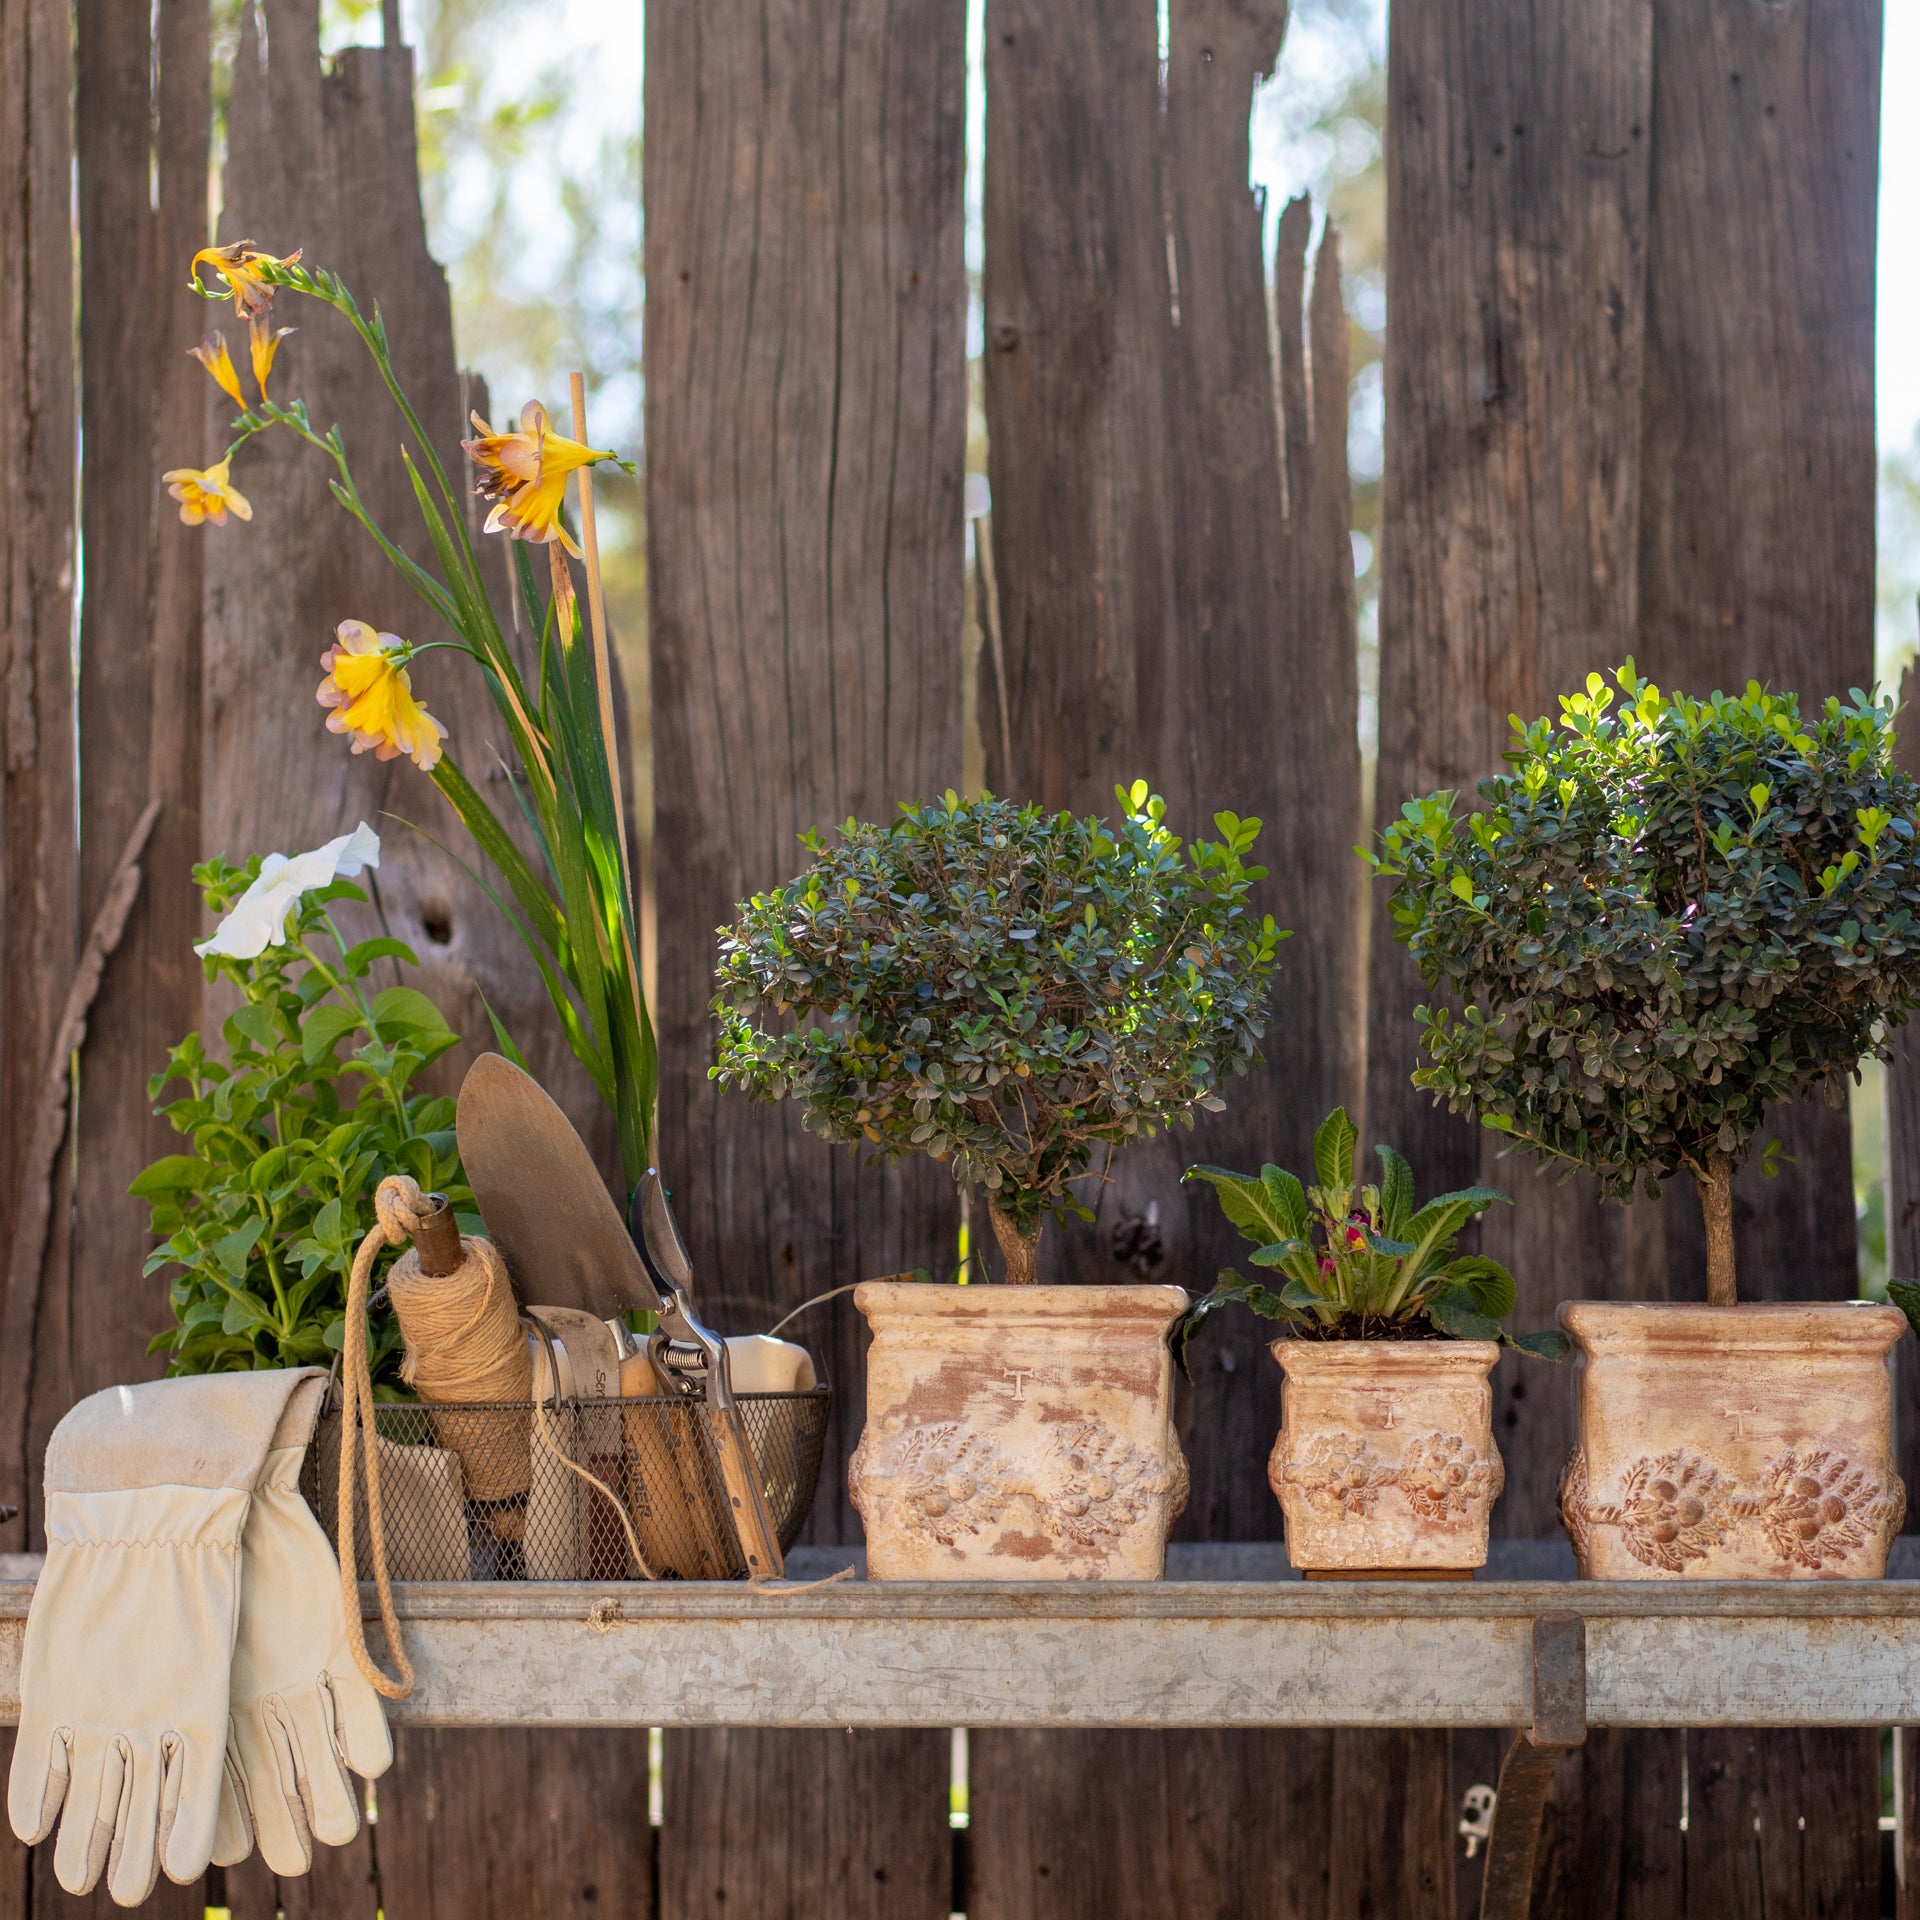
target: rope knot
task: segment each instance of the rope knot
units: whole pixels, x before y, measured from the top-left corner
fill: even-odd
[[[428,1216],[430,1208],[417,1182],[409,1175],[389,1175],[381,1180],[375,1192],[375,1208],[380,1228],[388,1245],[399,1245],[410,1239]]]

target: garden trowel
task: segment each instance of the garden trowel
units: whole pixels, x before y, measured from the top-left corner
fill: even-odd
[[[486,1053],[470,1067],[458,1095],[456,1129],[459,1151],[476,1202],[521,1303],[579,1308],[602,1320],[657,1307],[652,1285],[586,1147],[560,1108],[532,1077],[499,1054]]]
[[[635,1308],[655,1313],[658,1325],[649,1342],[649,1357],[663,1392],[701,1407],[750,1581],[784,1577],[783,1558],[731,1389],[725,1343],[696,1318],[690,1302],[691,1269],[657,1174],[649,1169],[634,1197],[629,1235],[581,1139],[560,1109],[532,1077],[498,1054],[482,1054],[469,1071],[459,1094],[456,1126],[461,1158],[476,1201],[522,1302],[579,1308],[609,1320]]]

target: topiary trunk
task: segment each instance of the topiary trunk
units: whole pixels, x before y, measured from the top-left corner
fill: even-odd
[[[1037,1254],[1041,1229],[1038,1224],[1030,1236],[1022,1233],[1013,1217],[989,1202],[988,1211],[1005,1259],[1005,1283],[1034,1285],[1037,1281]]]
[[[1730,1306],[1737,1304],[1732,1198],[1732,1162],[1720,1152],[1708,1154],[1706,1177],[1695,1176],[1705,1223],[1707,1258],[1707,1286],[1709,1305]]]

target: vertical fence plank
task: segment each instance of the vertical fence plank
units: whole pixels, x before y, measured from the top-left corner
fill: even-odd
[[[1873,279],[1881,20],[1873,0],[1760,8],[1716,0],[1696,7],[1656,6],[1647,367],[1639,576],[1641,655],[1655,675],[1703,689],[1760,677],[1812,700],[1867,684],[1872,670],[1874,560]],[[1878,1739],[1868,1731],[1797,1730],[1791,1733],[1694,1735],[1689,1745],[1688,1911],[1775,1915],[1876,1910]],[[1735,1195],[1746,1297],[1849,1298],[1856,1290],[1848,1116],[1811,1105],[1774,1120],[1798,1162],[1772,1183],[1750,1168]],[[1675,1220],[1689,1278],[1698,1271],[1696,1208]],[[1756,1898],[1741,1900],[1747,1861],[1761,1877]]]
[[[1920,1036],[1910,1023],[1893,1037],[1893,1056],[1885,1070],[1887,1272],[1892,1278],[1920,1278]],[[1920,1920],[1920,1729],[1896,1728],[1896,1875],[1898,1920]],[[1920,1352],[1913,1341],[1902,1340],[1894,1350],[1896,1465],[1908,1489],[1920,1488]],[[1899,721],[1894,762],[1911,777],[1920,778],[1920,716],[1909,705],[1920,696],[1920,670],[1909,664],[1898,685]],[[1920,1530],[1911,1490],[1906,1531]]]
[[[391,1920],[593,1920],[602,1914],[653,1920],[653,1831],[648,1824],[647,1734],[642,1730],[594,1730],[571,1734],[507,1731],[480,1734],[396,1729],[394,1768],[376,1784],[380,1818],[372,1837],[382,1909]],[[357,1888],[352,1913],[364,1916]]]
[[[1672,1920],[1686,1912],[1687,1860],[1681,1824],[1684,1739],[1680,1733],[1608,1728],[1591,1730],[1585,1746],[1563,1759],[1555,1775],[1542,1824],[1533,1895],[1533,1912],[1543,1920]],[[1478,1868],[1470,1878],[1476,1895],[1469,1912],[1478,1915]]]
[[[46,1103],[45,1080],[76,951],[75,796],[72,783],[73,689],[70,659],[75,552],[73,295],[71,205],[73,56],[68,8],[52,0],[0,0],[0,261],[0,380],[15,402],[0,412],[0,469],[15,477],[13,505],[0,520],[0,741],[0,1208],[5,1330],[31,1354],[41,1290],[62,1291],[69,1247],[65,1208],[52,1208],[51,1235],[21,1248],[23,1217],[52,1203],[45,1186],[59,1176],[42,1162],[32,1119]],[[16,1369],[0,1412],[0,1498],[25,1508],[31,1474],[24,1369]],[[51,1880],[51,1856],[31,1853],[0,1831],[0,1918],[28,1920],[37,1884]],[[0,1532],[9,1548],[25,1544],[25,1519]],[[0,1764],[11,1764],[13,1734],[0,1735]]]
[[[952,1876],[948,1849],[927,1842],[947,1825],[949,1784],[948,1739],[939,1733],[917,1738],[741,1727],[667,1740],[661,1868],[661,1912],[669,1915],[734,1920],[739,1916],[833,1916],[835,1920],[906,1920],[949,1913]]]
[[[1133,1221],[1153,1219],[1163,1256],[1153,1276],[1204,1289],[1232,1242],[1210,1201],[1177,1184],[1190,1161],[1301,1163],[1320,1113],[1358,1097],[1357,897],[1349,856],[1360,818],[1338,247],[1321,249],[1307,353],[1305,207],[1290,214],[1282,244],[1281,367],[1273,365],[1263,278],[1260,207],[1246,185],[1251,89],[1277,59],[1285,8],[1174,0],[1162,94],[1154,7],[991,0],[986,17],[986,400],[1006,685],[983,687],[982,712],[1007,701],[1011,753],[987,727],[989,786],[1053,806],[1107,809],[1116,783],[1146,776],[1182,833],[1208,834],[1216,809],[1262,817],[1263,905],[1294,928],[1264,1067],[1225,1089],[1229,1109],[1185,1135],[1116,1158],[1092,1230],[1047,1232],[1053,1278],[1130,1279],[1114,1255]],[[1319,1908],[1328,1870],[1326,1825],[1231,1817],[1240,1793],[1305,1790],[1314,1736],[981,1733],[971,1741],[973,1915],[1058,1915]],[[1262,1470],[1278,1420],[1278,1378],[1256,1321],[1226,1314],[1204,1344],[1180,1420],[1194,1481],[1182,1534],[1211,1539],[1273,1537],[1280,1521]]]
[[[0,1248],[5,1248],[5,1331],[30,1361],[41,1292],[63,1293],[68,1220],[49,1192],[59,1179],[34,1139],[63,1003],[77,957],[77,877],[74,867],[72,616],[75,570],[73,287],[71,205],[73,60],[68,10],[54,0],[0,0],[0,257],[12,264],[0,281],[0,379],[16,402],[0,412],[0,468],[16,478],[13,504],[0,521],[0,639],[4,639],[3,780],[0,790],[0,1134]],[[8,1372],[9,1404],[0,1409],[0,1499],[23,1508],[23,1518],[0,1533],[10,1548],[26,1545],[30,1473],[26,1391],[28,1368]],[[51,1212],[50,1244],[18,1245],[24,1223],[44,1207]]]
[[[537,975],[502,915],[444,853],[399,823],[412,821],[456,848],[471,847],[433,786],[410,763],[352,756],[322,725],[312,696],[334,624],[350,616],[415,639],[445,637],[328,493],[322,464],[312,451],[277,435],[244,453],[234,476],[255,506],[251,524],[207,534],[205,846],[232,857],[311,846],[365,818],[383,833],[378,893],[389,926],[423,958],[416,977],[470,1044],[436,1071],[448,1085],[489,1034],[483,992],[546,1083],[605,1159],[612,1129],[546,1011]],[[406,387],[455,486],[467,490],[458,444],[463,423],[446,279],[428,253],[418,191],[411,53],[400,44],[348,49],[323,69],[312,0],[268,0],[242,9],[231,99],[222,240],[248,239],[341,273],[366,313],[379,306]],[[385,1910],[403,1920],[590,1910],[603,1893],[626,1912],[650,1912],[651,1836],[645,1824],[645,1734],[491,1733],[407,1734],[393,1773],[379,1784],[380,1828],[360,1845],[378,1855]],[[339,422],[363,498],[403,550],[433,565],[398,452],[402,426],[344,321],[314,304],[282,295],[277,319],[301,329],[283,343],[273,377],[275,396],[306,398],[318,428]],[[416,689],[450,729],[448,748],[509,821],[517,810],[492,765],[507,745],[481,679],[458,654],[435,652],[414,669]],[[373,1886],[352,1853],[326,1863],[337,1910],[372,1915]],[[240,346],[231,308],[201,308],[195,332],[218,325]],[[505,585],[504,559],[488,548],[489,578]],[[260,1886],[239,1874],[237,1890],[260,1899]]]
[[[1920,1278],[1920,1035],[1911,1022],[1893,1036],[1893,1056],[1885,1070],[1887,1272],[1894,1278]],[[1909,1489],[1920,1489],[1920,1344],[1903,1340],[1894,1350],[1897,1468]],[[1920,711],[1909,704],[1920,699],[1920,671],[1910,664],[1899,681],[1895,764],[1912,778],[1920,779]],[[1906,1532],[1920,1531],[1920,1520],[1912,1510],[1916,1502],[1911,1492]],[[1910,1744],[1915,1736],[1903,1731],[1901,1739]]]
[[[80,912],[84,925],[102,906],[130,831],[151,798],[162,799],[164,823],[146,849],[145,882],[120,953],[109,963],[91,1013],[71,1110],[77,1119],[71,1198],[72,1257],[45,1288],[33,1354],[28,1512],[38,1527],[37,1461],[48,1430],[75,1399],[109,1383],[157,1372],[144,1347],[168,1317],[163,1286],[134,1293],[146,1247],[142,1209],[124,1193],[156,1138],[143,1098],[155,1027],[182,1032],[193,1011],[192,956],[159,954],[186,933],[182,914],[157,909],[156,858],[188,866],[196,852],[198,567],[158,485],[161,428],[191,417],[200,400],[189,362],[167,363],[155,314],[181,315],[177,276],[164,294],[155,263],[162,235],[189,242],[204,229],[208,124],[206,10],[183,4],[158,25],[148,9],[89,0],[75,15],[79,244],[85,273],[80,330],[85,443],[98,450],[84,495],[85,584],[80,635]]]
[[[1808,1729],[1765,1730],[1695,1729],[1688,1735],[1689,1823],[1686,1839],[1686,1920],[1805,1920],[1806,1916],[1866,1916],[1880,1913],[1879,1743],[1877,1734]]]
[[[1871,581],[1870,308],[1873,108],[1878,50],[1867,7],[1679,8],[1624,1],[1590,9],[1406,8],[1393,15],[1389,268],[1398,315],[1388,345],[1388,463],[1384,489],[1381,813],[1412,791],[1471,784],[1496,764],[1507,711],[1545,711],[1555,692],[1630,650],[1661,679],[1699,689],[1760,674],[1814,697],[1865,679]],[[1577,1293],[1629,1298],[1698,1293],[1700,1224],[1691,1198],[1622,1213],[1508,1165],[1484,1170],[1520,1199],[1485,1235],[1521,1279],[1523,1316]],[[1775,1119],[1803,1164],[1772,1188],[1751,1171],[1739,1191],[1748,1295],[1844,1296],[1853,1286],[1844,1118],[1800,1110]],[[1486,1157],[1458,1125],[1429,1114],[1407,1086],[1413,980],[1402,954],[1380,942],[1373,955],[1370,1108],[1458,1176]],[[1565,1380],[1506,1364],[1497,1392],[1511,1481],[1496,1524],[1523,1535],[1551,1529],[1551,1484],[1571,1420]],[[1854,1769],[1866,1735],[1817,1735],[1839,1776]],[[1551,1857],[1590,1856],[1567,1802]],[[1598,1753],[1581,1762],[1589,1799],[1605,1804]],[[1638,1770],[1678,1787],[1665,1747]],[[1860,1835],[1831,1837],[1842,1882]],[[1559,1881],[1571,1912],[1594,1897]],[[1753,514],[1720,511],[1734,497],[1758,502]]]
[[[1110,805],[1114,781],[1131,777],[1158,728],[1142,687],[1172,612],[1165,390],[1170,299],[1159,149],[1156,22],[1151,0],[1109,6],[992,0],[985,18],[985,390],[997,584],[1006,686],[982,691],[983,714],[1006,704],[1012,754],[995,727],[984,727],[988,787],[1053,806]]]
[[[829,1288],[907,1267],[948,1268],[956,1247],[957,1203],[945,1169],[918,1164],[867,1172],[804,1133],[789,1109],[760,1110],[709,1082],[715,931],[747,893],[787,878],[801,862],[795,834],[960,784],[959,698],[965,385],[962,214],[964,19],[946,0],[752,5],[650,7],[646,67],[647,447],[661,1041],[660,1151],[709,1313],[725,1330],[747,1331]],[[833,1739],[670,1731],[661,1861],[666,1913],[724,1912],[733,1920],[813,1910],[791,1890],[835,1888],[847,1911],[945,1915],[951,1843],[942,1800],[892,1793],[881,1782],[945,1780],[948,1742],[940,1732],[865,1733]],[[809,1538],[857,1541],[843,1470],[863,1416],[865,1326],[843,1298],[794,1327],[826,1364],[838,1401]],[[866,1803],[853,1824],[744,1839],[739,1809]]]
[[[1465,791],[1499,766],[1510,712],[1540,712],[1560,685],[1631,650],[1637,522],[1640,358],[1643,338],[1650,20],[1646,0],[1609,0],[1598,6],[1436,5],[1396,8],[1389,18],[1388,275],[1395,304],[1386,347],[1386,466],[1382,482],[1381,695],[1376,820],[1392,819],[1407,796],[1445,786]],[[1423,1192],[1483,1179],[1515,1197],[1484,1229],[1485,1242],[1517,1275],[1522,1326],[1550,1325],[1558,1299],[1619,1291],[1622,1279],[1657,1298],[1665,1290],[1657,1225],[1494,1155],[1411,1086],[1420,985],[1377,898],[1369,963],[1367,1135],[1410,1154]],[[1495,1377],[1495,1433],[1509,1476],[1494,1528],[1518,1538],[1556,1534],[1554,1482],[1570,1446],[1572,1407],[1564,1376],[1507,1359]],[[1558,1848],[1582,1856],[1591,1844],[1579,1825],[1598,1797],[1592,1788],[1563,1806]],[[1485,1853],[1468,1864],[1449,1807],[1442,1829],[1464,1889],[1476,1888]]]

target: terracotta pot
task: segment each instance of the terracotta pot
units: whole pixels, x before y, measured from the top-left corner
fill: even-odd
[[[854,1298],[874,1333],[867,1365],[867,1423],[848,1472],[851,1495],[865,1522],[870,1579],[1157,1579],[1163,1576],[1168,1528],[1185,1503],[1188,1474],[1172,1428],[1172,1361],[1165,1336],[1187,1305],[1187,1294],[1173,1286],[966,1286],[885,1281],[861,1285]]]
[[[1269,1460],[1268,1479],[1284,1511],[1289,1559],[1303,1571],[1471,1570],[1486,1561],[1489,1512],[1504,1483],[1504,1466],[1492,1439],[1489,1373],[1500,1351],[1492,1342],[1453,1340],[1373,1342],[1281,1339],[1271,1347],[1285,1375],[1282,1428]]]
[[[1755,1304],[1728,1308],[1690,1305],[1563,1303],[1558,1316],[1578,1349],[1577,1447],[1561,1481],[1561,1513],[1586,1578],[1875,1578],[1883,1576],[1888,1548],[1905,1514],[1905,1489],[1893,1466],[1890,1351],[1906,1323],[1894,1308],[1861,1304]]]

